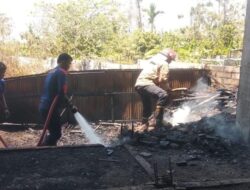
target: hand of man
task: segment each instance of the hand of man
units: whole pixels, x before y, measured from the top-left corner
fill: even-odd
[[[74,106],[73,105],[72,101],[72,97],[73,96],[69,97],[66,95],[64,96],[65,102],[65,104],[69,106],[70,107]]]
[[[154,84],[157,86],[159,86],[160,82],[159,84],[159,78],[157,76],[157,78],[153,80]]]
[[[73,105],[71,108],[72,113],[74,113],[78,112],[78,108],[77,107]]]

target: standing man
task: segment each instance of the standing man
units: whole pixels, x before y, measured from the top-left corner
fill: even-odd
[[[2,62],[0,62],[0,102],[1,108],[3,111],[4,115],[3,119],[1,116],[1,119],[5,120],[9,118],[10,114],[6,101],[4,93],[5,89],[5,85],[4,76],[7,69],[6,65]]]
[[[53,112],[52,112],[50,121],[48,125],[48,129],[49,133],[46,137],[44,143],[43,141],[42,145],[47,146],[55,146],[57,145],[57,141],[60,139],[61,135],[61,130],[60,113],[62,109],[66,104],[70,104],[70,100],[67,96],[67,74],[73,60],[71,56],[66,53],[63,53],[58,56],[57,62],[58,66],[49,72],[47,76],[46,76],[43,93],[40,100],[39,111],[41,114],[44,121],[46,120],[51,105],[56,96],[58,98],[54,108]]]
[[[151,125],[154,127],[160,127],[162,124],[164,107],[167,103],[168,99],[168,93],[159,86],[163,85],[167,85],[167,88],[169,88],[168,81],[169,68],[169,64],[176,58],[176,53],[171,49],[165,49],[160,52],[148,60],[145,66],[136,80],[135,89],[139,94],[141,98],[143,106],[142,126],[141,124],[142,130],[147,130],[149,123],[149,118],[152,113],[152,105],[151,100],[152,98],[157,100],[156,107],[155,111],[153,115],[155,122]]]

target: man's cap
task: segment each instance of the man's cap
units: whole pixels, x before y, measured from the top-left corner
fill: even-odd
[[[159,54],[166,56],[164,57],[169,57],[167,56],[171,57],[172,60],[175,60],[176,56],[176,52],[174,50],[167,48],[168,49],[164,49],[158,53],[161,53]]]

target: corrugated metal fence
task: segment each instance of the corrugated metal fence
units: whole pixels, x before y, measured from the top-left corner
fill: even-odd
[[[80,112],[90,121],[107,120],[135,120],[140,119],[142,107],[139,97],[134,90],[134,85],[137,77],[141,70],[135,69],[137,70],[105,70],[74,72],[69,74],[69,91],[73,96],[73,103],[78,107]],[[45,74],[40,75],[26,76],[23,77],[11,78],[6,80],[6,98],[12,114],[10,120],[11,122],[20,123],[39,123],[39,116],[38,109],[39,99],[42,91]],[[204,75],[205,71],[196,69],[176,69],[170,71],[170,84],[172,88],[186,87],[189,88],[195,85],[197,79]]]

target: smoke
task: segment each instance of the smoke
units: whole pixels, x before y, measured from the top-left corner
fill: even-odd
[[[227,138],[233,141],[239,141],[241,137],[239,128],[236,125],[234,120],[227,118],[228,114],[222,113],[224,112],[218,108],[220,108],[219,101],[215,99],[220,96],[220,92],[212,92],[206,82],[203,78],[202,78],[197,81],[197,85],[192,89],[192,97],[202,96],[208,96],[204,99],[199,99],[186,102],[180,105],[177,109],[170,112],[165,112],[164,117],[164,123],[170,123],[173,127],[177,127],[181,124],[193,123],[193,122],[204,125],[204,127],[213,129],[216,136],[220,136],[224,138]],[[201,123],[198,122],[201,120],[205,121]]]
[[[165,112],[164,117],[164,123],[169,123],[173,126],[177,126],[180,124],[184,124],[186,123],[199,121],[200,119],[207,116],[211,116],[214,114],[216,114],[215,110],[218,104],[214,99],[219,95],[217,94],[213,95],[207,99],[203,101],[199,100],[193,101],[189,101],[182,104],[177,109],[172,111],[173,112]]]
[[[129,143],[131,141],[131,137],[129,136],[125,136],[119,139],[117,139],[109,143],[107,143],[106,142],[105,147],[109,147],[110,148],[119,146]]]
[[[190,90],[195,93],[197,92],[201,92],[205,91],[209,89],[208,83],[206,78],[203,77],[197,80],[197,84],[192,88]]]
[[[176,126],[181,123],[185,123],[188,122],[190,117],[189,117],[191,110],[190,106],[183,105],[182,107],[176,110],[173,114],[172,118],[170,119],[170,123],[174,126]]]
[[[236,125],[236,124],[235,120],[231,120],[225,117],[227,116],[223,114],[218,114],[211,118],[207,118],[205,119],[205,123],[206,127],[213,129],[214,129],[215,135],[228,139],[229,139],[233,142],[240,142],[242,139],[242,134],[240,130]]]
[[[248,126],[246,126],[242,127],[236,120],[236,127],[240,133],[241,137],[241,138],[244,142],[249,144],[250,140],[249,139],[250,130]]]
[[[220,94],[216,93],[210,93],[208,94],[209,87],[206,82],[205,78],[200,78],[197,82],[196,86],[191,89],[190,91],[192,92],[191,96],[196,97],[202,94],[204,97],[204,91],[207,98],[208,99],[199,99],[185,102],[179,106],[179,108],[170,112],[165,112],[164,117],[164,123],[169,123],[173,126],[177,126],[184,123],[193,122],[199,120],[203,117],[207,115],[208,112],[214,109],[217,105],[217,103],[213,101],[213,97],[217,97],[216,96]],[[209,97],[212,97],[210,100]]]

